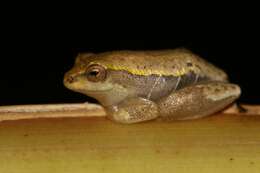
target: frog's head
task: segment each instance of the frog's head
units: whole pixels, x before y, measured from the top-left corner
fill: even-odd
[[[93,54],[80,54],[76,59],[76,61],[74,67],[64,75],[64,84],[67,88],[80,93],[93,97],[102,102],[105,104],[110,104],[122,99],[121,95],[117,93],[119,91],[118,87],[121,87],[113,83],[112,77],[111,76],[107,67],[98,61],[97,62],[97,57]]]
[[[93,63],[93,57],[92,59],[93,54],[80,54],[76,59],[76,61],[74,67],[64,75],[64,85],[68,88],[74,91],[79,92],[84,94],[88,94],[94,92],[104,92],[112,89],[113,87],[109,76],[107,72],[107,68],[106,67],[102,65],[97,63]]]

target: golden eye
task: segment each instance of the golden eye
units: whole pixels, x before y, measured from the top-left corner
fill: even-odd
[[[106,72],[105,68],[100,65],[93,65],[89,66],[86,72],[86,76],[89,81],[93,82],[97,82],[104,81],[106,78]]]

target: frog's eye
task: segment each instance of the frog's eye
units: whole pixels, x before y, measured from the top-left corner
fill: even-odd
[[[105,68],[100,65],[92,65],[88,67],[86,71],[86,76],[89,81],[93,82],[97,82],[104,81],[106,78],[106,72]]]

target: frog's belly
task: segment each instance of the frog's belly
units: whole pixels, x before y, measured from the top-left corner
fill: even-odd
[[[196,74],[192,72],[181,76],[167,76],[151,75],[147,76],[141,75],[136,75],[129,73],[125,71],[120,71],[114,72],[116,71],[110,71],[110,75],[111,75],[115,83],[117,83],[126,88],[133,94],[140,97],[146,98],[150,100],[156,101],[156,100],[169,94],[175,91],[183,88],[187,86],[195,84],[199,82],[211,80],[207,77],[203,77]]]
[[[136,85],[138,92],[139,90],[138,95],[144,98],[146,98],[155,101],[158,99],[168,95],[173,92],[181,89],[188,86],[193,85],[199,82],[206,81],[210,81],[210,79],[206,77],[202,77],[193,73],[188,73],[188,74],[177,77],[173,76],[154,76],[147,81],[146,80],[146,85]]]

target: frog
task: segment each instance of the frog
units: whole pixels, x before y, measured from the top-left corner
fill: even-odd
[[[242,94],[239,85],[229,82],[228,76],[225,71],[217,67],[186,48],[174,48],[176,49],[154,50],[121,50],[96,53],[81,53],[77,55],[74,66],[64,75],[64,86],[71,90],[95,98],[104,108],[109,119],[117,122],[126,124],[137,123],[156,119],[169,121],[176,120],[189,120],[196,119],[208,116],[220,111],[234,102]]]

